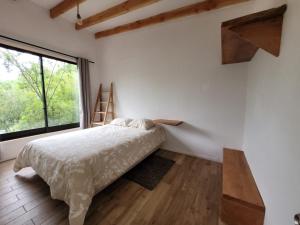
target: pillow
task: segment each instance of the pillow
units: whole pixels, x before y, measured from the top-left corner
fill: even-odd
[[[129,123],[133,120],[132,119],[126,118],[118,118],[114,119],[114,120],[110,122],[110,124],[118,126],[128,127]]]
[[[135,119],[130,122],[128,126],[134,128],[139,128],[143,129],[148,130],[155,126],[155,125],[152,120],[148,119]]]

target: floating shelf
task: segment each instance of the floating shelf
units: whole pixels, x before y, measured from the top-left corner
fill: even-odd
[[[283,16],[287,9],[287,5],[283,5],[283,6],[256,13],[235,19],[222,23],[222,64],[228,64],[246,62],[250,61],[255,55],[258,49],[261,48],[275,56],[278,57],[280,53],[281,39],[282,34]]]
[[[183,122],[184,121],[174,120],[161,119],[157,119],[152,121],[156,124],[161,124],[173,126],[178,126],[182,124]]]

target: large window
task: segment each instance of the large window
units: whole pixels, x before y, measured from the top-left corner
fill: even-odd
[[[0,45],[0,141],[59,130],[77,127],[79,126],[79,99],[78,74],[77,67],[74,63],[39,54],[34,53],[23,50]]]

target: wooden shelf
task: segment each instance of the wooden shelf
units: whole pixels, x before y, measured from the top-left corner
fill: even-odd
[[[262,199],[244,154],[244,152],[236,150],[228,149],[224,149],[223,172],[222,201],[221,199],[221,217],[222,221],[226,224],[235,225],[263,225],[264,221],[265,209],[264,203]]]
[[[156,124],[161,124],[173,126],[178,126],[182,124],[183,122],[184,121],[174,120],[158,119],[152,121]]]
[[[250,61],[254,57],[256,53],[259,48],[263,49],[273,55],[278,57],[280,53],[283,19],[284,14],[287,8],[287,5],[284,5],[278,8],[275,8],[260,12],[242,17],[225,22],[222,25],[222,63],[225,64],[237,63]]]

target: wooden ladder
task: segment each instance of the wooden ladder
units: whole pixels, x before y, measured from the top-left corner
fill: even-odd
[[[99,87],[97,98],[95,105],[93,114],[92,118],[91,127],[97,126],[101,126],[106,124],[112,120],[114,119],[114,110],[113,91],[113,83],[110,84],[110,90],[108,91],[103,91],[103,87],[102,82]],[[104,95],[105,95],[108,94],[107,98],[105,100],[103,96]]]

